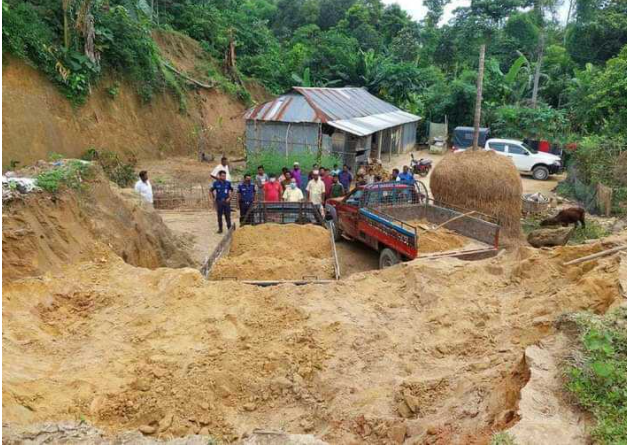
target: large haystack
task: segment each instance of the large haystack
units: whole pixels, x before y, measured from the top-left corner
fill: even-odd
[[[509,239],[518,239],[521,234],[521,207],[522,183],[518,172],[512,162],[507,158],[488,151],[467,151],[447,155],[433,170],[430,181],[431,192],[436,200],[466,209],[478,211],[497,218],[502,226],[502,235]]]

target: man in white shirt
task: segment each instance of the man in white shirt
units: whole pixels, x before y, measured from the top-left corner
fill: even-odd
[[[153,205],[153,194],[152,187],[148,179],[147,171],[144,170],[139,173],[140,180],[137,181],[134,188],[139,195],[143,204]]]
[[[320,179],[318,170],[314,170],[312,173],[312,178],[309,182],[306,189],[307,191],[308,200],[321,209],[323,204],[325,193],[325,185],[322,179]]]
[[[303,200],[304,196],[300,188],[298,188],[297,183],[295,178],[292,178],[289,185],[286,188],[283,194],[283,200],[287,202],[300,202]]]
[[[219,172],[221,171],[225,171],[226,173],[226,181],[227,181],[231,182],[231,178],[229,168],[228,161],[227,157],[222,157],[221,159],[221,163],[215,167],[211,173],[211,177],[215,180],[217,181],[219,176]]]

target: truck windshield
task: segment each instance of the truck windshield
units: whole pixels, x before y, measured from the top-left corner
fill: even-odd
[[[347,204],[354,205],[358,205],[361,198],[363,194],[363,189],[358,189],[360,190],[357,190],[349,196],[347,197],[346,202]]]
[[[524,143],[521,143],[521,144],[525,149],[534,154],[539,153],[537,152],[539,151],[535,150],[528,145]]]

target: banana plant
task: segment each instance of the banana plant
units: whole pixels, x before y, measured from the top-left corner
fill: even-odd
[[[294,82],[299,86],[306,87],[311,87],[313,86],[311,80],[310,70],[308,67],[304,69],[302,77],[295,73],[292,73],[291,77]]]

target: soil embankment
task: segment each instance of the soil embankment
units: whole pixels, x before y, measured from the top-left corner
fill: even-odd
[[[3,206],[2,245],[2,262],[3,280],[10,280],[60,271],[68,264],[84,261],[96,261],[106,251],[110,250],[132,265],[146,268],[191,266],[193,262],[186,250],[182,240],[174,236],[163,222],[160,216],[153,211],[148,211],[141,207],[138,199],[132,191],[122,191],[101,177],[85,184],[86,190],[81,192],[67,191],[59,194],[31,193],[20,199]]]
[[[540,250],[525,248],[487,260],[472,262],[449,259],[410,262],[382,271],[359,273],[331,285],[256,287],[234,282],[207,282],[195,269],[139,268],[125,261],[105,244],[76,264],[60,258],[55,273],[3,282],[3,423],[24,426],[43,422],[85,419],[106,432],[115,433],[138,429],[163,438],[199,434],[227,442],[242,441],[254,428],[312,434],[328,442],[404,443],[488,442],[493,432],[515,424],[520,391],[530,377],[524,359],[525,348],[555,332],[555,321],[565,312],[585,310],[603,312],[620,300],[618,255],[567,267],[562,262],[604,249],[603,243],[590,245]],[[50,230],[39,234],[50,238],[59,226],[51,225]],[[290,240],[293,248],[302,248],[299,240]]]
[[[45,76],[18,59],[3,55],[3,86],[2,93],[3,115],[2,165],[4,170],[9,168],[11,161],[19,161],[22,166],[47,158],[50,152],[57,152],[69,157],[79,157],[90,147],[115,151],[125,158],[132,155],[140,159],[160,158],[166,156],[196,154],[200,146],[208,153],[242,154],[243,150],[240,140],[245,128],[242,115],[246,108],[242,102],[220,90],[189,90],[186,94],[186,110],[181,112],[179,99],[167,92],[155,96],[149,104],[142,103],[132,85],[120,79],[103,78],[83,106],[74,107]],[[155,40],[170,63],[182,71],[194,73],[194,68],[208,63],[197,42],[180,34],[160,32],[155,35]],[[113,97],[106,91],[119,80],[119,92]],[[257,85],[251,87],[257,97],[264,97]]]

